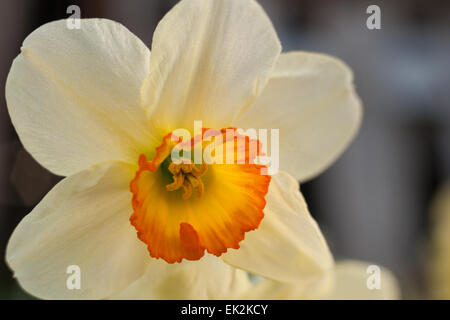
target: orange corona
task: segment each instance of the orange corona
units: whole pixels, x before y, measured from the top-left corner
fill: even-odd
[[[156,148],[156,156],[149,162],[143,153],[139,159],[139,168],[130,184],[130,189],[133,194],[132,202],[133,212],[129,222],[136,228],[139,239],[146,243],[151,257],[161,258],[169,263],[180,262],[184,259],[199,260],[206,252],[219,256],[231,248],[237,249],[246,232],[256,229],[264,216],[265,198],[270,182],[270,176],[261,174],[262,165],[254,164],[254,160],[259,153],[259,143],[256,139],[258,147],[255,154],[251,154],[249,146],[254,140],[241,136],[233,129],[234,135],[231,139],[226,133],[229,128],[220,130],[221,144],[215,146],[215,152],[223,152],[223,160],[229,150],[234,151],[235,163],[216,163],[210,164],[176,163],[171,160],[171,150],[182,140],[173,138],[171,133],[165,136],[160,146]],[[205,142],[196,138],[190,139],[193,144],[201,143],[202,151],[213,141]],[[238,150],[240,137],[244,139],[244,150]],[[244,157],[244,161],[237,161],[240,154]]]

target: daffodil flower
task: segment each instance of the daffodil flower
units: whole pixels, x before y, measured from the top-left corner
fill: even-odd
[[[358,129],[361,116],[360,102],[354,90],[351,70],[338,60],[325,55],[302,52],[280,54],[281,46],[271,22],[257,3],[251,0],[182,0],[157,25],[150,51],[142,42],[121,24],[106,19],[82,19],[80,29],[68,29],[64,20],[42,25],[25,39],[19,56],[14,61],[6,83],[6,97],[10,116],[24,146],[40,164],[55,174],[65,176],[20,223],[12,235],[7,248],[7,261],[22,287],[31,294],[44,298],[228,298],[249,289],[247,271],[272,280],[309,286],[333,268],[333,260],[326,243],[298,188],[298,183],[317,175],[333,162],[348,144]],[[210,165],[206,168],[175,166],[169,156],[172,146],[167,137],[178,128],[190,129],[195,120],[201,120],[205,128],[276,128],[280,130],[279,153],[281,171],[272,177],[261,175],[256,164]],[[66,287],[67,267],[77,265],[81,271],[81,288],[70,290]]]

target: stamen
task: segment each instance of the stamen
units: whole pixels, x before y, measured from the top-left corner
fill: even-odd
[[[182,173],[178,173],[178,174],[173,175],[174,182],[168,185],[166,185],[166,189],[169,191],[174,191],[180,188],[184,183],[184,176]]]
[[[182,198],[186,200],[190,198],[195,190],[199,197],[203,194],[204,190],[204,186],[201,177],[207,170],[207,166],[204,162],[198,169],[194,164],[190,164],[186,163],[176,164],[172,162],[168,167],[169,172],[173,173],[173,179],[174,181],[170,184],[166,185],[166,189],[169,191],[174,191],[179,189],[183,186],[184,192]]]
[[[185,180],[183,184],[184,191],[184,195],[183,193],[182,197],[185,201],[186,200],[190,198],[192,196],[193,190],[192,184],[189,183],[188,180]]]

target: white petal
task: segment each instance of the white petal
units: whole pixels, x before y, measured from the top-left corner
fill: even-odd
[[[347,146],[358,130],[361,120],[362,109],[360,101],[354,90],[352,72],[346,65],[336,58],[320,54],[301,52],[289,52],[281,55],[268,84],[259,98],[237,121],[234,126],[244,128],[272,128],[280,130],[279,150],[280,160],[280,168],[288,172],[298,179],[304,181],[315,176],[332,164]]]
[[[380,287],[378,288],[370,286],[371,290],[367,284],[368,281],[372,283],[370,277],[377,277],[378,275],[372,272],[375,272],[369,269],[370,273],[368,272],[368,268],[371,264],[364,262],[350,260],[337,262],[335,273],[335,284],[333,290],[321,298],[326,299],[353,300],[374,300],[387,299],[391,300],[400,298],[400,292],[398,283],[394,275],[387,269],[380,267],[379,279],[380,281]]]
[[[58,175],[69,175],[87,168],[93,164],[110,160],[119,160],[137,162],[139,154],[156,146],[141,104],[140,95],[140,88],[149,70],[150,53],[147,47],[127,29],[118,23],[102,19],[81,20],[81,29],[68,29],[65,20],[56,21],[43,25],[32,33],[25,39],[20,54],[14,61],[7,79],[6,96],[9,112],[13,123],[25,148],[45,167]]]
[[[225,262],[266,278],[288,282],[295,282],[300,285],[307,286],[321,278],[333,265],[333,260],[326,243],[317,224],[310,215],[305,202],[299,190],[298,183],[286,173],[281,172],[273,177],[266,197],[267,203],[264,211],[265,215],[258,229],[247,233],[245,238],[240,244],[240,249],[231,249],[222,256]]]
[[[258,282],[252,284],[248,290],[238,298],[248,300],[248,299],[255,300],[281,300],[318,299],[329,293],[332,288],[334,279],[332,270],[316,281],[307,284],[291,282],[283,282],[266,279],[262,279]]]
[[[282,282],[262,279],[259,283],[253,284],[247,292],[240,297],[244,299],[300,299],[351,300],[369,300],[392,299],[399,299],[400,297],[398,282],[392,273],[387,269],[380,267],[380,285],[379,289],[375,288],[370,289],[367,285],[368,280],[374,273],[367,273],[368,263],[356,261],[341,261],[336,263],[336,268],[327,273],[324,278],[308,287],[305,287],[292,282]]]
[[[150,75],[143,88],[143,97],[152,119],[163,134],[176,128],[192,129],[194,120],[202,120],[205,127],[221,128],[230,125],[232,120],[244,108],[254,101],[265,85],[281,49],[280,43],[269,19],[260,6],[253,0],[182,0],[163,18],[157,27],[153,38]]]
[[[217,257],[211,255],[207,255],[198,261],[189,261],[185,260],[181,263],[173,264],[169,264],[162,260],[153,259],[149,265],[145,274],[123,291],[111,298],[114,299],[235,299],[248,290],[250,286],[250,282],[246,272],[234,268],[224,263]]]
[[[136,233],[129,221],[131,211],[131,193],[127,187],[134,174],[134,168],[117,162],[95,166],[63,180],[54,187],[34,209],[31,213],[23,219],[12,234],[7,247],[7,261],[19,283],[26,291],[37,297],[55,299],[95,299],[107,297],[127,286],[142,275],[149,260],[149,256],[144,244],[138,240]],[[70,265],[78,265],[81,270],[81,289],[67,289],[66,282],[70,275],[66,273]]]

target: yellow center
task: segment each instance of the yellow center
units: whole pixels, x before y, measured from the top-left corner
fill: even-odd
[[[264,216],[263,210],[266,204],[265,198],[270,182],[270,176],[260,174],[264,165],[254,164],[251,153],[248,149],[249,143],[245,144],[242,155],[245,161],[241,164],[216,163],[196,165],[184,159],[182,163],[173,162],[171,157],[172,149],[181,141],[173,141],[171,132],[163,138],[161,145],[157,147],[155,156],[149,161],[144,153],[140,155],[136,175],[130,183],[130,190],[133,194],[132,201],[133,213],[130,218],[130,222],[136,229],[138,238],[146,244],[151,257],[164,259],[168,263],[180,262],[184,259],[197,260],[203,257],[206,252],[219,256],[231,248],[238,249],[240,241],[244,239],[246,233],[257,228]],[[224,160],[227,152],[233,149],[236,156],[238,146],[235,142],[242,136],[227,137],[226,129],[221,129],[222,138],[214,150],[218,152],[224,150]],[[202,143],[202,154],[212,142],[193,139],[194,143]],[[174,190],[184,190],[181,197]]]

